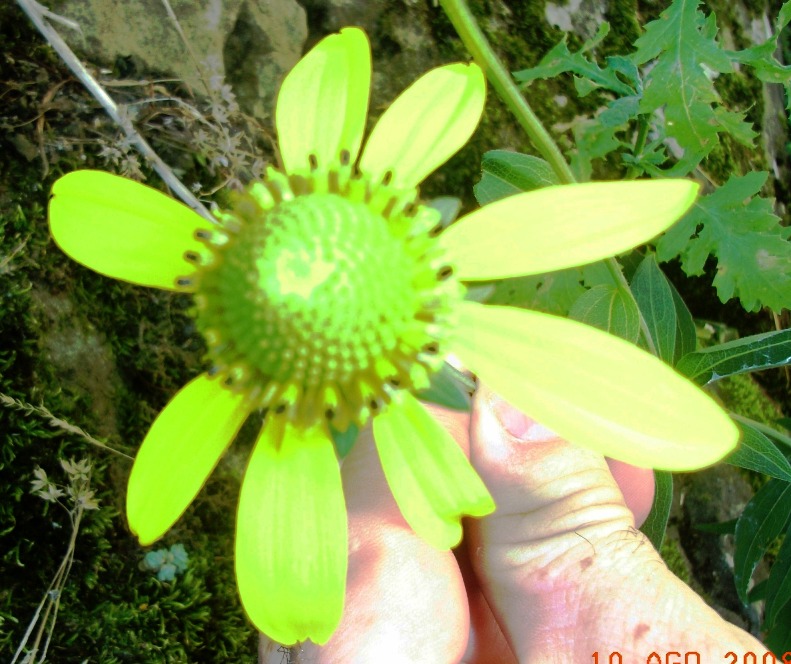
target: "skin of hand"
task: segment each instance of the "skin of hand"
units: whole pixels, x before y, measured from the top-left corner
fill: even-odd
[[[563,441],[482,387],[476,394],[471,415],[432,408],[434,415],[447,427],[471,459],[496,501],[497,511],[486,518],[466,522],[464,541],[454,552],[436,550],[413,533],[400,514],[385,481],[372,440],[360,440],[344,461],[343,473],[349,516],[349,568],[345,611],[341,625],[323,648],[308,643],[292,648],[293,662],[314,664],[386,662],[487,664],[592,662],[595,651],[603,663],[616,650],[625,662],[644,662],[655,651],[664,663],[666,653],[699,652],[701,661],[724,661],[725,653],[756,653],[759,661],[766,649],[749,634],[726,622],[669,571],[654,548],[635,527],[648,515],[653,495],[652,472],[609,460]],[[270,646],[268,658],[262,641],[262,664],[283,660]]]

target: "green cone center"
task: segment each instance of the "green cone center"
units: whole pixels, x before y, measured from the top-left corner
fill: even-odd
[[[386,220],[363,203],[351,201],[339,195],[315,193],[280,202],[256,223],[246,223],[232,242],[219,253],[217,265],[203,274],[199,291],[206,297],[206,305],[198,320],[202,327],[222,330],[224,340],[253,368],[281,383],[298,382],[308,388],[329,381],[346,381],[366,370],[377,358],[393,350],[420,305],[409,277],[415,270],[414,258],[407,253],[401,240],[392,236]]]

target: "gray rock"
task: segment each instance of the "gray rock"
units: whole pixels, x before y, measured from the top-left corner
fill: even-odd
[[[62,0],[52,6],[54,11],[74,21],[80,26],[81,34],[61,29],[70,45],[92,62],[113,66],[122,58],[139,64],[141,70],[176,76],[199,95],[206,95],[207,87],[220,80],[219,75],[231,84],[243,110],[260,118],[268,114],[280,79],[300,58],[307,33],[306,13],[295,0],[170,0],[170,5],[185,35],[182,39],[162,0]]]

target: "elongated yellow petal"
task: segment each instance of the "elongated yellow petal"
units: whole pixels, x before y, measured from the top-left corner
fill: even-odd
[[[469,281],[487,280],[542,273],[585,264],[615,255],[650,240],[676,222],[693,204],[699,187],[693,181],[669,179],[594,183],[552,186],[512,196],[485,206],[463,218],[443,232],[438,241],[449,251],[458,279]]]
[[[392,173],[390,181],[393,186],[406,189],[413,188],[460,149],[473,133],[480,119],[484,107],[486,90],[484,75],[478,65],[457,63],[433,69],[417,80],[398,97],[380,118],[366,144],[360,163],[360,170],[373,179],[382,179],[388,171]]]
[[[49,220],[51,233],[59,247],[73,259],[102,274],[141,285],[174,290],[177,278],[194,274],[195,266],[184,259],[185,253],[191,251],[200,253],[205,247],[193,236],[195,231],[209,226],[206,220],[185,206],[154,189],[128,179],[100,171],[82,170],[67,174],[55,182],[49,206]]]
[[[276,122],[281,154],[286,171],[290,173],[310,169],[309,155],[315,155],[319,167],[325,169],[339,161],[342,150],[348,150],[351,164],[357,159],[365,126],[370,88],[371,68],[370,45],[364,32],[357,28],[344,28],[341,32],[324,38],[298,62],[284,80],[278,96],[276,108]]]
[[[177,393],[155,420],[136,457],[129,480],[127,496],[127,515],[131,531],[137,535],[142,545],[149,545],[163,535],[180,517],[197,494],[227,447],[231,442],[249,413],[249,408],[241,397],[222,387],[219,382],[202,375],[194,379]]]
[[[277,417],[267,422],[257,442],[244,478],[238,508],[235,561],[238,587],[245,610],[256,627],[277,642],[288,645],[308,639],[320,644],[325,643],[340,622],[344,600],[348,553],[347,519],[339,466],[330,437],[321,426],[300,431]]]
[[[738,439],[738,431],[726,414],[710,397],[667,365],[624,340],[577,322],[537,312],[463,302],[460,308],[460,328],[458,336],[451,344],[451,350],[489,386],[527,414],[571,442],[634,465],[675,471],[697,469],[718,461],[734,448]]]
[[[448,549],[459,543],[462,533],[460,521],[463,515],[483,516],[494,511],[495,505],[489,492],[452,437],[423,407],[414,397],[406,393],[401,402],[392,402],[386,411],[374,419],[374,436],[385,476],[405,520],[418,535],[439,549]]]

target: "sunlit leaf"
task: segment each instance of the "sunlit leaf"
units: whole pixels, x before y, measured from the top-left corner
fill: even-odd
[[[672,474],[667,471],[654,471],[655,491],[652,507],[648,517],[640,529],[646,535],[657,550],[661,548],[663,542],[672,503],[673,489],[673,483]]]
[[[791,363],[791,330],[781,330],[746,337],[690,353],[681,358],[676,367],[682,373],[692,380],[702,385],[731,375],[785,366]]]
[[[791,484],[780,480],[773,479],[758,491],[745,508],[738,520],[735,531],[734,576],[737,592],[743,603],[747,604],[747,589],[754,570],[768,547],[787,525],[791,511]]]

